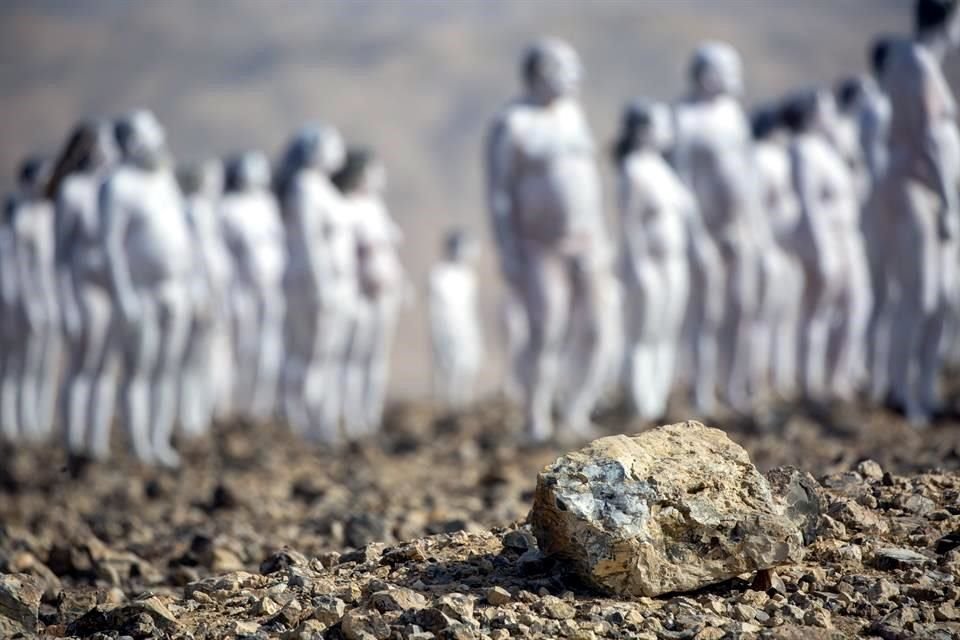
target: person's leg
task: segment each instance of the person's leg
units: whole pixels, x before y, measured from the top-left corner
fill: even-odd
[[[176,422],[177,381],[180,375],[191,317],[187,288],[177,283],[168,283],[159,294],[157,305],[158,346],[154,366],[151,372],[151,385],[150,412],[151,416],[150,437],[155,460],[166,467],[179,467],[180,458],[172,445],[172,438]]]
[[[81,292],[81,302],[83,309],[88,353],[85,359],[83,376],[88,380],[87,390],[77,401],[83,408],[82,414],[88,425],[83,440],[83,445],[89,455],[99,460],[106,460],[110,452],[110,435],[116,407],[117,385],[118,381],[117,370],[120,358],[120,340],[115,336],[116,324],[111,300],[107,292],[97,286],[88,285]]]
[[[524,359],[527,364],[524,374],[525,414],[525,434],[531,441],[538,442],[545,441],[554,434],[552,411],[563,339],[567,328],[571,298],[569,276],[562,258],[545,251],[531,251],[525,275],[523,298],[528,324],[528,337]]]
[[[159,347],[158,313],[155,301],[148,295],[139,295],[140,313],[136,326],[126,327],[129,336],[125,342],[125,355],[124,378],[122,386],[122,420],[130,438],[132,448],[139,461],[149,464],[155,462],[150,430],[150,395],[151,373],[155,369]]]

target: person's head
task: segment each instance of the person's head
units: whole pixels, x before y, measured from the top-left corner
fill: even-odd
[[[889,36],[880,36],[872,41],[869,47],[868,54],[868,61],[872,75],[876,78],[881,78],[884,74],[891,45],[893,41],[893,37]]]
[[[781,107],[769,105],[765,105],[755,109],[751,114],[750,120],[752,136],[754,140],[759,141],[769,140],[784,128],[785,125]]]
[[[270,164],[265,154],[257,151],[249,151],[235,155],[227,161],[225,169],[225,191],[235,193],[263,190],[269,188],[271,176]]]
[[[384,191],[386,180],[386,171],[371,148],[363,147],[352,147],[347,150],[345,161],[342,166],[332,177],[333,182],[340,192],[346,195],[359,192],[378,193]]]
[[[204,161],[185,164],[178,168],[177,178],[184,195],[188,196],[197,195],[215,198],[222,192],[224,181],[224,170],[223,165],[219,160],[211,159]]]
[[[445,259],[452,262],[467,262],[471,261],[475,258],[477,251],[476,245],[471,235],[463,229],[459,228],[449,230],[444,239],[443,250]]]
[[[952,46],[960,45],[960,16],[957,11],[960,0],[916,0],[914,7],[914,24],[915,32],[918,37],[925,38],[932,35],[943,34]]]
[[[856,108],[863,95],[864,89],[862,79],[854,76],[840,80],[837,84],[834,93],[836,100],[836,104],[841,113],[850,113]]]
[[[582,73],[582,65],[576,52],[567,42],[553,38],[544,38],[529,46],[522,57],[521,74],[524,85],[529,96],[541,103],[548,104],[559,98],[575,95],[579,89]]]
[[[64,180],[70,175],[77,172],[93,172],[110,165],[116,160],[118,153],[113,128],[109,121],[88,120],[77,123],[53,166],[46,193],[49,198],[55,198]]]
[[[20,163],[17,173],[17,185],[20,192],[24,197],[33,198],[44,196],[46,181],[49,175],[50,164],[45,157],[38,155],[32,155],[27,157]]]
[[[739,53],[729,44],[722,42],[708,42],[699,46],[695,51],[692,57],[689,68],[689,76],[694,95],[701,98],[709,98],[721,95],[739,96],[743,90],[743,80],[742,63]]]
[[[346,150],[342,136],[336,128],[328,125],[312,123],[303,126],[293,135],[284,152],[276,180],[275,188],[278,194],[285,194],[297,173],[303,170],[314,170],[330,177],[343,166]]]
[[[620,165],[630,153],[643,149],[651,149],[657,151],[662,151],[666,149],[672,144],[673,136],[671,114],[668,106],[664,104],[637,100],[628,104],[623,113],[620,136],[614,146],[614,161]]]
[[[149,169],[159,168],[167,159],[166,135],[164,129],[151,111],[147,110],[137,110],[119,118],[114,127],[116,141],[124,161]]]
[[[816,129],[818,125],[820,99],[817,91],[813,89],[808,89],[796,93],[789,96],[784,100],[781,113],[783,122],[789,131],[795,135],[807,133]]]

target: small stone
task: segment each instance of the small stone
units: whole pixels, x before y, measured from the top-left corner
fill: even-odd
[[[819,526],[819,521],[822,511],[822,505],[819,493],[821,487],[811,474],[799,470],[793,467],[781,467],[769,471],[766,476],[775,497],[782,504],[785,514],[802,531],[804,544],[809,546],[816,539]]]
[[[309,562],[307,558],[302,554],[294,550],[285,548],[272,554],[263,561],[260,566],[260,574],[268,575],[283,570],[293,566],[307,566]]]
[[[753,466],[746,451],[721,432],[693,421],[653,429],[635,436],[614,436],[598,439],[582,450],[563,456],[539,475],[533,508],[529,518],[542,551],[565,562],[586,582],[604,591],[624,596],[655,596],[665,593],[690,591],[746,573],[801,560],[803,536],[797,525],[784,514],[784,507],[775,498],[766,479]]]
[[[803,620],[806,625],[828,629],[832,628],[833,626],[830,614],[828,611],[821,609],[815,609],[805,612]]]
[[[488,603],[495,606],[503,605],[511,601],[512,599],[511,593],[502,587],[496,586],[487,589],[485,593],[485,598]]]
[[[866,479],[878,481],[882,479],[884,473],[880,464],[873,460],[868,459],[861,462],[857,465],[856,470],[858,473]]]
[[[930,499],[924,496],[917,494],[915,494],[910,496],[903,501],[903,508],[907,511],[919,515],[923,515],[933,512],[937,505]]]
[[[732,611],[732,617],[743,622],[752,622],[756,617],[757,609],[748,605],[738,603],[733,606]]]
[[[259,624],[254,621],[238,621],[233,621],[232,632],[238,636],[244,636],[253,635],[257,633],[259,629]]]
[[[512,530],[504,534],[502,541],[504,548],[515,550],[521,553],[531,549],[536,548],[536,538],[529,532],[518,530]]]
[[[960,612],[954,603],[946,602],[940,605],[935,609],[934,613],[936,621],[941,622],[950,622],[960,620]]]
[[[474,603],[471,597],[458,593],[452,593],[441,596],[437,601],[437,608],[446,615],[452,619],[467,623],[473,621]]]
[[[721,640],[727,634],[723,629],[715,627],[705,627],[698,632],[694,637],[694,640]]]
[[[921,567],[931,562],[931,560],[922,554],[908,549],[896,548],[884,548],[877,551],[874,558],[874,564],[878,569],[885,570],[890,570],[903,569],[911,567]]]
[[[380,612],[357,608],[346,612],[342,619],[341,629],[346,640],[386,640],[391,634],[390,626],[383,618]]]
[[[876,601],[885,601],[900,594],[900,590],[899,586],[883,578],[879,578],[870,588],[867,593],[871,600]]]
[[[256,604],[255,611],[256,615],[272,616],[281,610],[281,606],[269,597],[265,597]]]
[[[0,617],[8,618],[18,625],[28,634],[34,634],[39,620],[39,606],[44,590],[42,582],[38,578],[25,574],[19,573],[17,574],[0,575]]]
[[[408,588],[395,588],[397,589],[384,590],[374,593],[370,598],[370,605],[382,613],[389,611],[405,611],[411,609],[419,609],[424,607],[428,604],[426,598],[420,594]]]
[[[340,599],[330,595],[322,595],[313,599],[314,610],[311,617],[321,622],[327,626],[332,626],[341,620],[344,614],[346,607],[345,603]]]
[[[763,569],[758,571],[751,588],[757,591],[781,593],[786,593],[786,586],[774,569]]]
[[[546,596],[541,600],[540,607],[544,615],[555,620],[566,620],[573,619],[576,615],[576,607],[573,605],[554,596]]]

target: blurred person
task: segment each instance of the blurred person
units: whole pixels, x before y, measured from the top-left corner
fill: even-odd
[[[797,363],[801,308],[804,286],[804,270],[798,251],[798,233],[800,226],[801,210],[792,179],[791,165],[787,147],[788,141],[780,107],[778,105],[758,108],[751,117],[754,161],[759,182],[761,212],[766,216],[781,263],[776,279],[769,278],[764,281],[764,298],[770,321],[766,334],[758,335],[761,346],[756,346],[755,366],[764,368],[770,372],[772,388],[781,398],[792,399],[798,390],[798,367]]]
[[[960,19],[957,0],[917,0],[914,5],[914,38],[889,42],[881,83],[892,104],[889,166],[878,187],[879,201],[885,206],[890,226],[889,260],[891,267],[891,280],[897,296],[893,304],[893,342],[889,360],[892,401],[902,406],[912,425],[923,426],[940,407],[938,380],[942,364],[942,338],[949,316],[956,313],[957,293],[958,194],[957,189],[960,160],[960,134],[956,125],[957,106],[942,69],[943,59],[960,44]]]
[[[272,418],[276,408],[279,374],[283,353],[283,324],[286,304],[282,285],[286,262],[285,234],[277,202],[270,189],[271,173],[269,162],[264,154],[257,152],[245,152],[228,159],[225,168],[225,192],[220,201],[220,213],[225,242],[233,261],[234,276],[231,281],[230,302],[235,375],[231,408],[238,415],[249,419],[266,420]]]
[[[179,423],[185,434],[195,437],[206,435],[215,417],[229,416],[234,375],[229,303],[229,296],[232,279],[232,258],[226,244],[219,205],[224,179],[223,167],[219,161],[213,160],[182,167],[177,173],[184,199],[184,209],[198,268],[192,283],[192,293],[195,301],[179,384]]]
[[[858,202],[863,205],[869,196],[871,187],[871,173],[867,164],[862,143],[861,124],[862,101],[866,92],[865,84],[867,80],[860,76],[850,76],[839,81],[833,93],[833,114],[827,133],[832,144],[846,164],[854,180]]]
[[[346,151],[340,133],[330,126],[310,125],[300,130],[289,145],[280,170],[277,188],[283,212],[288,260],[283,282],[287,308],[284,326],[285,355],[281,379],[283,414],[297,433],[332,443],[338,440],[345,386],[345,363],[356,296],[356,254],[352,224],[340,193],[330,178],[344,164]]]
[[[833,111],[833,98],[828,92],[812,90],[793,96],[785,106],[784,119],[794,135],[790,147],[792,173],[801,208],[802,222],[798,255],[804,266],[805,283],[800,348],[803,372],[803,388],[807,397],[816,401],[836,399],[850,400],[862,380],[866,325],[870,314],[871,296],[866,258],[859,222],[860,209],[857,200],[855,181],[849,167],[830,142],[829,133]]]
[[[592,136],[577,99],[581,73],[580,59],[570,45],[555,39],[543,39],[528,48],[521,64],[525,95],[507,105],[495,119],[488,138],[487,157],[488,201],[503,275],[524,307],[528,328],[523,370],[526,435],[531,442],[542,442],[555,435],[552,414],[555,404],[565,337],[569,331],[572,308],[582,314],[578,368],[569,378],[573,396],[561,407],[563,428],[559,434],[587,438],[593,433],[590,416],[605,383],[602,298],[605,273],[610,267],[610,248],[603,223],[600,186]]]
[[[13,443],[20,441],[20,424],[18,412],[19,381],[21,365],[23,324],[18,312],[18,300],[20,293],[14,250],[13,229],[13,216],[18,195],[14,192],[6,196],[3,205],[3,215],[0,219],[0,348],[0,411],[0,438]]]
[[[11,351],[8,356],[14,364],[14,376],[11,380],[17,391],[16,419],[9,428],[9,435],[35,442],[46,440],[53,428],[55,396],[58,374],[60,336],[54,261],[53,205],[46,197],[44,188],[49,175],[49,163],[41,157],[30,157],[23,162],[19,171],[17,193],[8,204],[7,212],[15,277],[20,295],[15,298],[12,321],[16,339],[10,343]]]
[[[693,196],[660,154],[672,141],[669,106],[637,102],[628,106],[624,115],[621,133],[614,150],[619,176],[622,244],[622,280],[630,307],[627,313],[628,387],[634,411],[644,420],[651,421],[664,417],[674,377],[676,360],[688,297],[690,280],[688,256],[688,245],[696,242],[698,214]]]
[[[458,229],[449,232],[445,238],[443,258],[432,267],[429,274],[429,319],[433,361],[433,384],[435,399],[450,409],[462,409],[473,401],[476,377],[482,362],[482,335],[479,316],[477,282],[474,266],[477,250],[475,242],[465,231]]]
[[[352,439],[375,433],[380,428],[386,399],[390,355],[400,304],[407,293],[408,282],[399,258],[399,248],[403,241],[403,233],[390,216],[383,199],[386,182],[386,169],[369,149],[355,148],[349,150],[343,167],[334,176],[334,182],[344,196],[348,219],[352,221],[356,255],[356,271],[358,292],[347,354],[345,417],[348,437]]]
[[[150,111],[136,111],[119,120],[115,129],[123,161],[108,176],[100,191],[99,204],[111,293],[115,307],[123,324],[123,345],[125,360],[122,387],[122,419],[129,433],[135,454],[143,462],[177,468],[181,458],[170,443],[177,417],[177,386],[189,333],[192,305],[190,287],[195,265],[190,233],[183,210],[182,198],[169,160],[164,129]]]
[[[742,66],[739,54],[730,45],[720,42],[706,42],[695,50],[689,69],[690,95],[675,107],[677,141],[673,158],[678,173],[695,195],[702,218],[715,246],[701,251],[701,260],[695,262],[692,301],[688,326],[695,342],[694,359],[694,398],[697,409],[708,416],[713,410],[716,396],[718,370],[726,373],[720,390],[728,406],[740,411],[749,411],[751,341],[759,293],[759,259],[753,236],[752,224],[756,216],[756,189],[752,179],[750,126],[739,99],[742,89]]]
[[[873,40],[869,49],[870,75],[864,77],[860,114],[861,143],[870,177],[871,193],[864,207],[863,222],[875,303],[868,328],[868,358],[869,396],[874,403],[884,402],[889,392],[889,362],[892,340],[893,300],[896,294],[893,288],[888,251],[891,241],[892,227],[888,209],[883,202],[883,190],[878,188],[889,163],[889,138],[892,109],[889,98],[880,87],[892,39],[886,35]]]
[[[47,193],[56,201],[55,228],[55,248],[60,308],[67,350],[60,404],[68,451],[73,455],[105,460],[109,455],[110,431],[115,409],[120,346],[116,335],[117,325],[111,296],[98,197],[102,184],[118,158],[113,123],[104,121],[84,121],[77,125],[65,145],[53,170]]]

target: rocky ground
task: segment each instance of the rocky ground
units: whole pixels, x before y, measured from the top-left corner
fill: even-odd
[[[713,422],[746,448],[761,471],[790,463],[820,478],[825,515],[803,561],[756,581],[747,575],[693,594],[615,601],[594,592],[540,553],[523,521],[530,507],[538,471],[572,446],[522,449],[513,445],[517,413],[497,403],[487,403],[463,416],[437,416],[426,406],[403,405],[391,412],[383,439],[337,454],[296,441],[280,427],[233,424],[219,429],[209,445],[185,444],[187,466],[178,474],[142,468],[124,455],[109,465],[78,465],[49,450],[0,451],[0,574],[0,622],[0,638],[36,629],[48,636],[163,638],[275,637],[298,638],[668,638],[805,637],[958,638],[960,625],[960,422],[948,419],[924,432],[913,431],[890,412],[794,407],[770,412],[761,422],[730,419]],[[610,431],[637,431],[613,413],[603,419]]]

